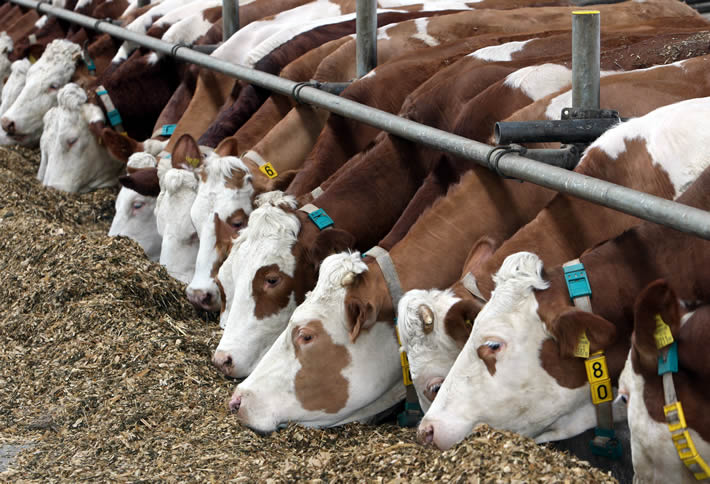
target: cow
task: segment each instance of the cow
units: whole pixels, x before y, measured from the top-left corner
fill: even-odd
[[[41,58],[27,70],[25,85],[16,100],[3,114],[1,121],[3,130],[16,142],[25,145],[32,145],[38,143],[42,128],[42,119],[45,113],[56,104],[57,93],[59,89],[68,83],[74,73],[75,64],[81,55],[81,49],[78,45],[62,39],[50,42]]]
[[[13,46],[13,40],[4,32],[0,32],[0,96],[2,92],[2,87],[10,76],[11,69],[10,68],[12,63],[8,56],[12,52]]]
[[[127,165],[128,174],[118,178],[122,185],[115,202],[115,214],[108,232],[108,236],[126,236],[136,241],[143,249],[147,257],[153,261],[158,261],[160,256],[162,239],[157,229],[155,210],[158,192],[145,191],[144,187],[154,187],[157,182],[157,165],[155,157],[142,153],[136,153],[129,158]]]
[[[29,60],[23,59],[12,63],[10,69],[10,74],[3,88],[2,94],[0,96],[0,116],[12,105],[19,95],[25,83],[27,73],[31,64]],[[0,128],[0,144],[5,145],[16,143]]]
[[[670,277],[684,299],[701,300],[707,297],[710,286],[700,273],[692,282],[679,275],[691,272],[709,253],[707,243],[646,222],[581,256],[592,290],[592,313],[571,307],[561,266],[543,271],[543,261],[532,252],[521,252],[507,257],[494,278],[495,288],[490,300],[476,318],[470,335],[419,428],[419,439],[447,449],[464,437],[479,422],[521,433],[541,442],[571,437],[594,425],[594,407],[590,401],[583,363],[572,356],[582,330],[586,331],[591,353],[605,349],[612,382],[617,379],[629,348],[632,296],[657,277]],[[706,169],[703,133],[692,128],[710,109],[710,98],[688,100],[658,109],[644,117],[629,121],[616,129],[626,133],[600,149],[613,159],[626,148],[654,162],[660,183],[669,191],[681,191],[698,178],[678,200],[689,205],[707,207],[706,189],[710,172]],[[681,156],[689,159],[681,169],[676,163]],[[699,146],[698,150],[687,150],[688,145]]]
[[[706,346],[710,338],[710,306],[706,304],[689,313],[679,304],[677,295],[667,281],[660,279],[649,284],[636,299],[634,307],[634,325],[630,351],[619,380],[619,395],[628,403],[627,416],[631,434],[631,450],[636,482],[677,482],[694,483],[710,474],[708,463],[710,456],[710,431],[706,411],[710,402],[707,385],[710,374],[710,363]],[[670,343],[671,338],[675,348],[666,351],[677,351],[678,368],[667,376],[659,376],[659,360],[664,357],[662,348]],[[671,432],[668,426],[677,422],[664,414],[664,407],[676,403],[682,407],[685,424]],[[696,454],[706,467],[687,468],[679,455],[680,451],[692,462],[691,450],[687,448],[691,440]],[[669,378],[673,383],[673,401],[664,399],[664,384]],[[657,344],[657,337],[663,335],[664,324],[672,337]],[[675,444],[676,434],[682,438]]]
[[[37,177],[43,185],[69,192],[85,192],[100,188],[116,185],[120,174],[125,170],[125,164],[110,157],[94,137],[81,136],[82,132],[96,131],[103,128],[105,121],[104,114],[98,106],[87,102],[88,98],[86,92],[76,84],[69,83],[58,91],[57,98],[58,105],[50,109],[43,118],[44,129],[40,139],[41,161]]]

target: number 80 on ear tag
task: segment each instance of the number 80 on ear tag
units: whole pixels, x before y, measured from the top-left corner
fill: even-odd
[[[590,384],[590,389],[593,402],[595,405],[612,400],[613,396],[611,382],[609,375],[605,356],[602,354],[596,354],[585,361],[585,365],[588,379]]]

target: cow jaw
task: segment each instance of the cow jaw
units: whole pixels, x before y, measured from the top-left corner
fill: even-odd
[[[338,425],[357,420],[368,420],[393,405],[404,396],[397,343],[392,326],[386,322],[378,322],[359,334],[356,340],[352,342],[350,330],[346,325],[345,288],[341,284],[344,274],[332,266],[338,266],[342,259],[360,258],[358,253],[333,255],[324,260],[318,283],[303,303],[294,312],[285,330],[246,380],[238,386],[232,401],[238,401],[239,417],[246,425],[264,431],[274,430],[279,423],[293,421],[310,426],[323,427]],[[340,301],[332,306],[329,301]]]
[[[69,192],[85,192],[117,184],[118,176],[124,169],[124,164],[112,158],[91,133],[89,126],[92,123],[104,123],[103,113],[97,106],[87,103],[86,93],[78,85],[71,83],[61,89],[58,95],[58,106],[50,109],[44,117],[44,129],[40,141],[42,156],[38,177],[43,185]]]
[[[248,169],[239,158],[231,156],[222,157],[212,152],[204,162],[197,194],[191,210],[191,219],[199,235],[200,242],[196,260],[194,276],[187,289],[188,298],[195,305],[209,311],[219,311],[221,304],[221,297],[215,279],[216,274],[227,254],[222,246],[230,244],[230,240],[223,240],[225,236],[229,239],[245,226],[247,218],[253,209],[254,188],[251,182],[251,176]],[[221,227],[233,228],[233,234],[221,234]]]
[[[75,63],[81,52],[80,46],[76,44],[59,38],[48,45],[40,59],[29,68],[24,87],[11,107],[3,114],[2,125],[7,134],[18,142],[37,145],[43,128],[43,117],[57,102],[57,94],[59,89],[69,82],[75,70]]]
[[[192,172],[186,170],[171,168],[160,176],[161,191],[157,199],[155,212],[157,229],[162,238],[162,243],[160,257],[160,264],[165,266],[171,276],[187,284],[193,276],[195,260],[198,248],[198,237],[189,215],[191,207],[196,195],[197,187],[197,180]],[[159,166],[159,174],[163,170]]]
[[[159,261],[162,240],[157,230],[155,212],[156,198],[143,195],[123,186],[117,196],[115,205],[116,213],[108,233],[109,236],[126,236],[138,242],[150,260]]]
[[[485,306],[476,319],[470,336],[441,388],[437,397],[420,425],[420,436],[442,448],[448,448],[464,438],[476,424],[485,423],[495,428],[510,430],[543,441],[568,437],[594,425],[594,412],[587,385],[573,389],[563,388],[543,369],[540,356],[543,343],[550,338],[537,312],[538,304],[533,291],[547,289],[547,283],[541,278],[542,263],[538,257],[529,253],[519,253],[508,257],[494,279],[497,285],[489,303]],[[564,430],[562,424],[572,427]]]
[[[298,218],[291,212],[267,202],[252,212],[248,226],[240,232],[225,263],[219,271],[219,278],[225,290],[225,309],[221,317],[225,330],[215,353],[214,362],[223,373],[235,377],[246,377],[284,329],[296,305],[293,281],[297,263],[293,250],[301,227]],[[292,207],[295,203],[294,197],[283,197],[284,203]],[[219,364],[227,361],[229,365]]]
[[[451,291],[431,290],[411,290],[406,293],[399,302],[398,311],[398,328],[403,350],[407,352],[412,379],[423,411],[427,412],[437,392],[461,350],[461,345],[448,334],[444,326],[444,319],[449,309],[460,300]]]

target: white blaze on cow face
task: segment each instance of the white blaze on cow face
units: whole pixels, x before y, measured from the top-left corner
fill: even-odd
[[[2,92],[3,86],[10,75],[11,62],[8,56],[13,51],[13,40],[4,32],[0,32],[0,95]]]
[[[193,277],[195,261],[199,245],[198,236],[189,216],[190,210],[196,197],[198,182],[193,172],[177,168],[170,168],[166,170],[162,162],[158,169],[161,191],[157,198],[155,211],[157,228],[159,233],[162,237],[162,243],[160,257],[160,264],[165,266],[171,276],[187,284]]]
[[[300,227],[300,220],[291,212],[296,206],[295,198],[278,192],[269,192],[256,198],[256,208],[251,214],[248,226],[240,232],[227,259],[220,270],[218,277],[224,288],[226,300],[222,317],[225,330],[212,361],[225,374],[238,378],[247,376],[285,328],[291,314],[296,307],[293,283],[297,260],[291,250],[296,242]]]
[[[196,197],[190,212],[192,222],[199,235],[199,248],[196,259],[194,275],[187,289],[188,298],[193,304],[206,310],[219,311],[221,304],[220,292],[215,280],[219,268],[226,257],[229,246],[229,239],[235,236],[247,223],[247,219],[253,208],[253,197],[255,192],[249,170],[239,158],[232,156],[221,157],[215,152],[206,158],[198,173],[200,180]]]
[[[407,352],[412,380],[415,387],[422,410],[427,412],[462,348],[462,342],[455,339],[450,335],[445,326],[445,318],[450,308],[460,300],[449,290],[411,290],[404,294],[398,305],[398,328],[403,350]]]
[[[563,388],[542,366],[540,355],[543,343],[551,337],[537,312],[538,304],[533,291],[547,289],[548,283],[541,278],[542,262],[534,253],[522,252],[507,257],[494,279],[496,288],[487,304],[476,318],[469,338],[454,364],[432,405],[419,426],[419,437],[445,450],[465,438],[477,424],[485,423],[495,428],[510,430],[533,438],[538,442],[560,439],[575,435],[594,425],[595,411],[586,385],[573,389]]]
[[[124,164],[112,158],[91,133],[89,126],[94,123],[104,125],[104,115],[99,107],[88,103],[85,91],[76,84],[69,83],[58,92],[58,106],[50,109],[44,117],[45,128],[40,139],[41,155],[41,162],[37,178],[41,181],[43,185],[69,192],[85,192],[104,187],[112,186],[117,183],[119,174],[124,170]]]
[[[129,188],[123,186],[118,194],[115,205],[116,212],[109,230],[108,236],[126,236],[138,242],[150,260],[159,261],[162,239],[157,229],[155,210],[157,197],[143,195]],[[156,159],[150,154],[140,152],[132,154],[126,166],[130,169],[140,169],[155,168],[157,164]]]
[[[393,405],[404,396],[399,359],[399,353],[393,326],[386,323],[373,324],[359,333],[353,343],[352,328],[346,325],[346,309],[344,303],[346,288],[366,267],[358,252],[332,255],[323,260],[317,285],[292,315],[288,325],[248,378],[237,387],[229,406],[244,424],[258,431],[268,432],[287,422],[295,422],[314,427],[327,427],[354,421],[365,421]]]
[[[36,144],[39,140],[43,127],[43,117],[57,102],[57,94],[60,89],[69,82],[74,73],[76,62],[81,54],[81,47],[75,43],[61,39],[53,41],[48,45],[40,59],[28,69],[25,85],[14,103],[2,116],[1,122],[3,130],[16,141],[25,144]]]

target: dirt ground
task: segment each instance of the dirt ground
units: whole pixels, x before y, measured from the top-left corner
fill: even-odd
[[[67,194],[43,188],[35,179],[40,154],[34,150],[0,147],[0,438],[0,482],[73,482],[80,481],[147,482],[267,481],[390,482],[443,480],[453,482],[611,482],[614,478],[577,459],[513,434],[480,427],[465,442],[444,453],[416,444],[414,430],[388,425],[371,426],[355,424],[320,431],[293,425],[270,436],[260,437],[240,425],[225,405],[236,384],[211,369],[210,356],[221,335],[216,318],[195,311],[184,298],[184,285],[170,278],[162,267],[147,260],[138,246],[128,239],[107,237],[117,189],[106,189],[84,195]]]

